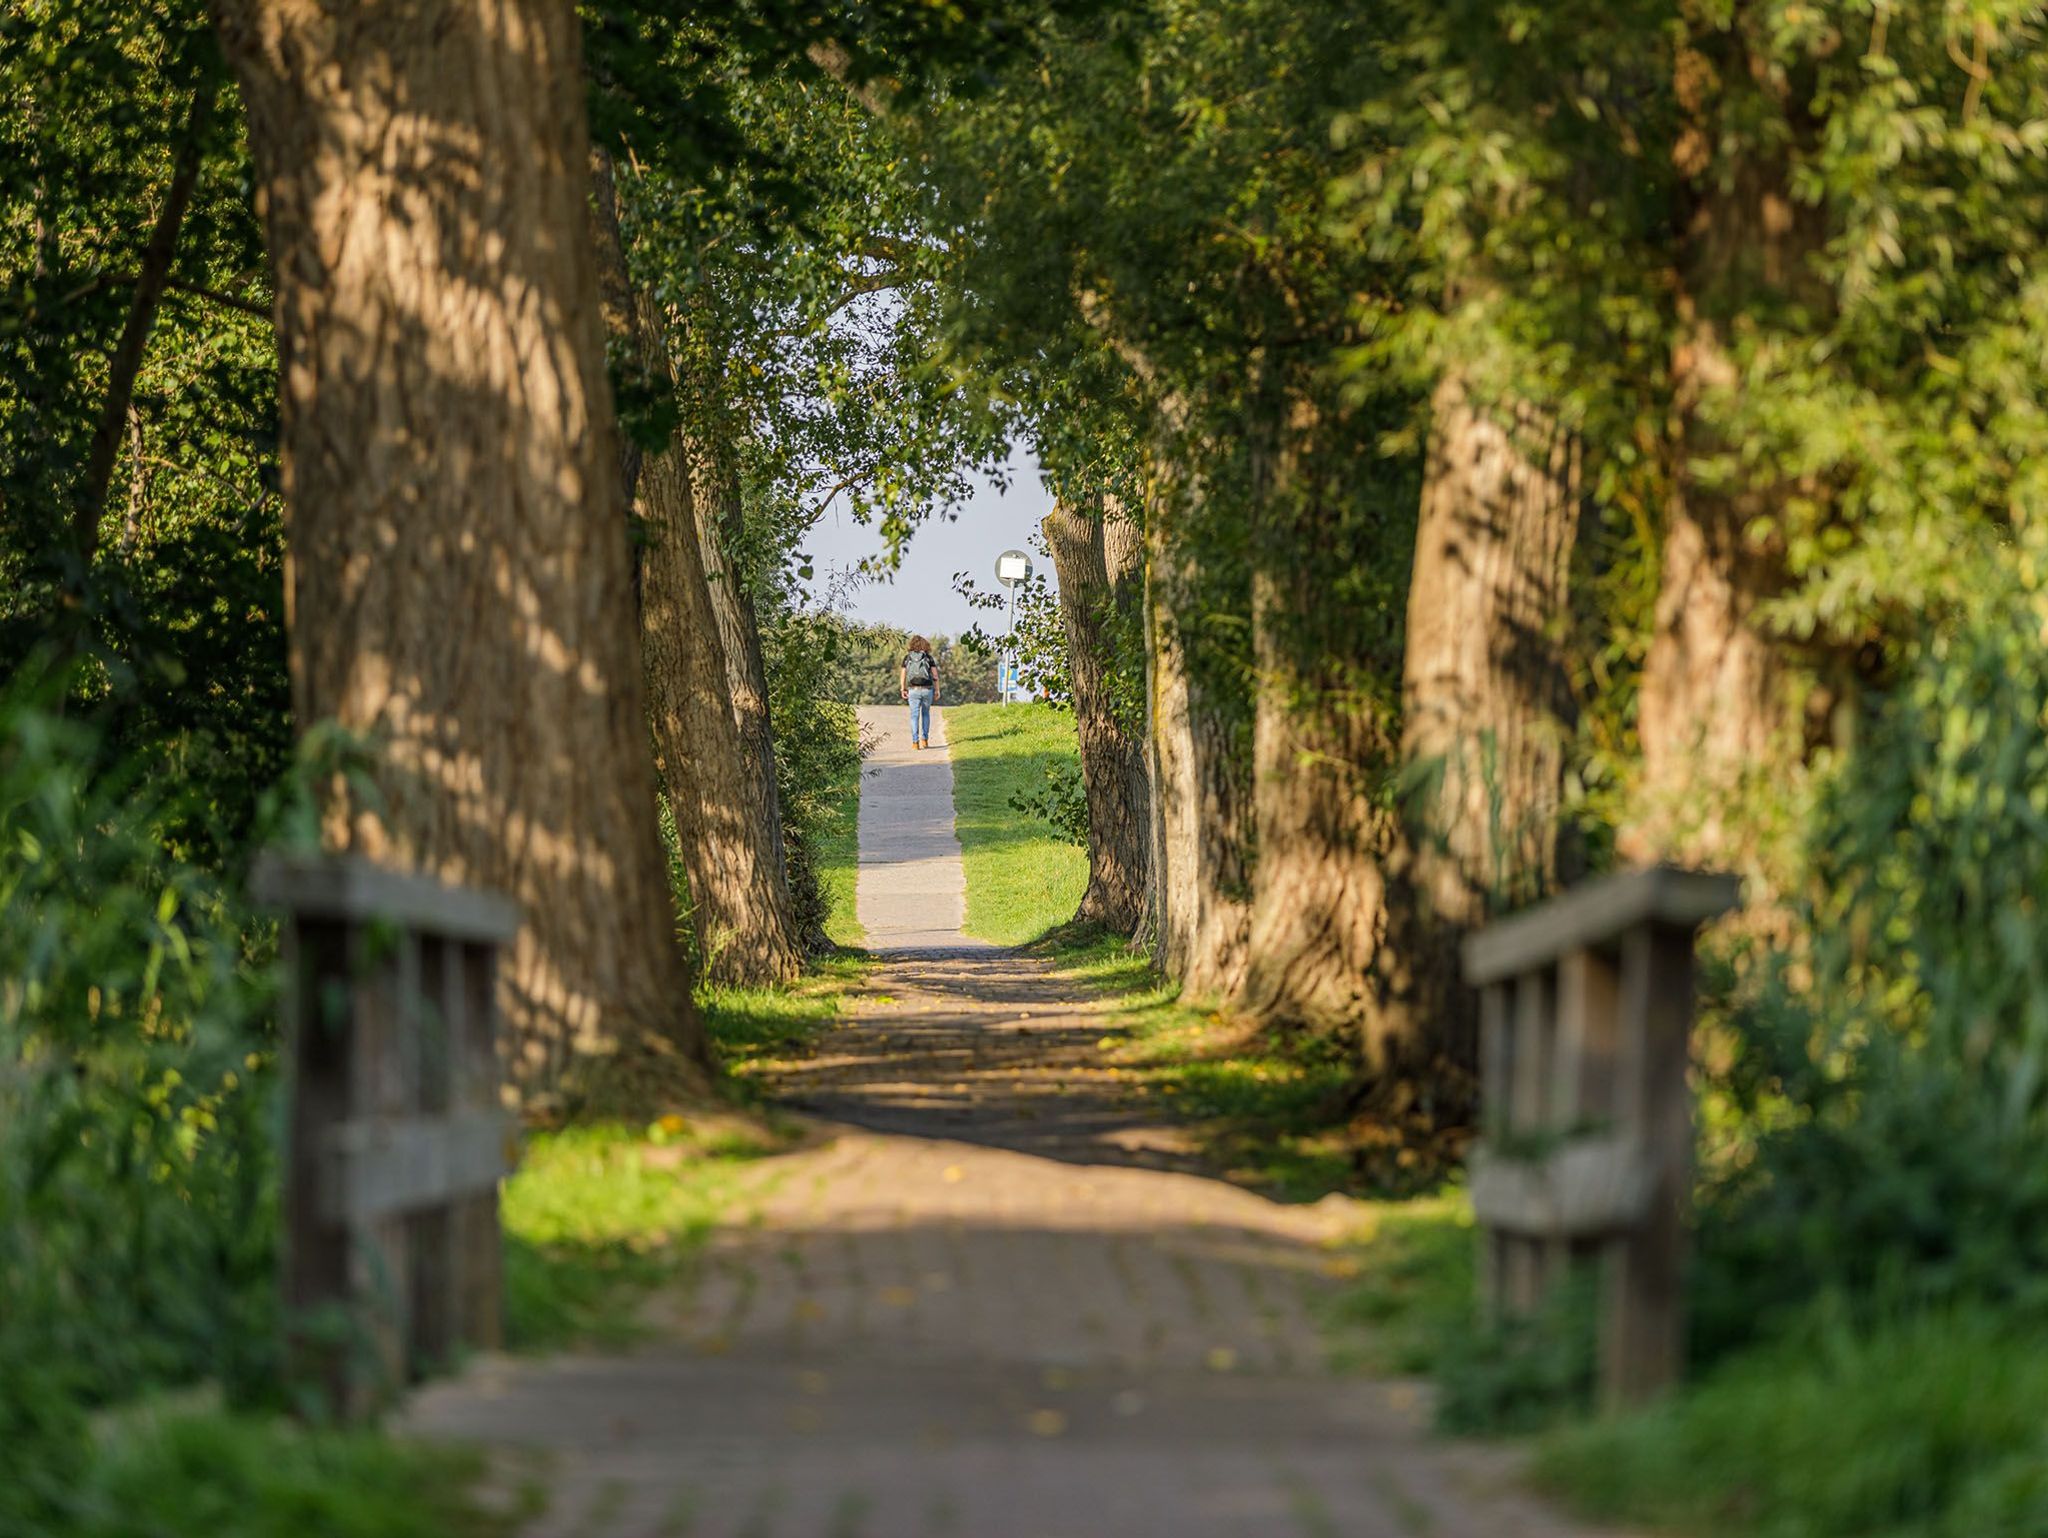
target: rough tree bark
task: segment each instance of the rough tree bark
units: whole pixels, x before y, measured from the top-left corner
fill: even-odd
[[[1408,1056],[1405,1017],[1384,1008],[1385,969],[1399,959],[1385,949],[1389,894],[1386,860],[1395,842],[1395,819],[1375,790],[1395,751],[1389,674],[1396,639],[1368,613],[1348,611],[1331,593],[1331,574],[1380,558],[1361,537],[1372,518],[1359,503],[1359,485],[1372,468],[1339,457],[1320,414],[1305,396],[1267,404],[1269,437],[1253,446],[1254,561],[1253,623],[1257,687],[1253,770],[1257,850],[1245,1005],[1270,1023],[1354,1040],[1373,1069]]]
[[[763,808],[748,794],[749,774],[732,706],[726,658],[703,565],[690,476],[688,440],[680,432],[661,450],[649,454],[620,441],[625,496],[641,517],[640,594],[641,642],[657,763],[672,814],[691,896],[692,919],[708,976],[723,982],[755,984],[789,979],[802,969],[782,860],[779,826],[763,822]],[[616,186],[608,155],[594,156],[594,226],[608,327],[623,348],[626,361],[646,378],[672,388],[676,384],[665,329],[656,305],[633,286],[621,238]]]
[[[215,0],[216,22],[243,89],[276,283],[289,563],[288,622],[295,711],[303,729],[331,721],[376,743],[374,799],[338,782],[327,789],[325,832],[332,845],[513,894],[527,917],[501,978],[512,1084],[530,1100],[561,1101],[656,1069],[701,1086],[705,1050],[661,857],[612,420],[588,213],[589,159],[577,17],[561,0],[503,0],[489,8],[403,3],[340,9],[317,0]]]
[[[1088,815],[1089,881],[1076,917],[1128,934],[1137,931],[1145,918],[1150,814],[1144,743],[1118,719],[1109,682],[1113,636],[1135,617],[1143,555],[1142,534],[1113,499],[1104,498],[1091,509],[1057,505],[1041,524],[1056,567]]]
[[[1521,904],[1548,892],[1556,877],[1565,741],[1572,704],[1562,648],[1569,570],[1578,524],[1578,446],[1549,416],[1523,401],[1494,409],[1472,402],[1463,379],[1452,372],[1437,387],[1406,612],[1401,751],[1407,779],[1409,949],[1418,1010],[1438,1024],[1457,1058],[1468,1061],[1476,1038],[1475,1006],[1460,977],[1456,944],[1498,901]]]
[[[1155,465],[1147,508],[1145,606],[1147,697],[1147,758],[1151,790],[1150,913],[1160,967],[1194,996],[1233,997],[1243,985],[1248,925],[1247,798],[1237,770],[1234,726],[1205,670],[1196,665],[1187,628],[1201,597],[1200,567],[1174,526],[1185,518],[1193,489],[1180,484],[1179,472],[1163,457]]]
[[[1628,856],[1739,868],[1755,853],[1741,803],[1745,788],[1798,762],[1806,705],[1787,644],[1757,623],[1758,610],[1785,582],[1780,515],[1795,487],[1769,469],[1702,476],[1702,464],[1729,455],[1730,443],[1718,423],[1740,382],[1730,342],[1735,317],[1777,311],[1792,299],[1818,314],[1829,301],[1809,262],[1826,240],[1825,212],[1792,196],[1794,160],[1817,136],[1803,85],[1767,64],[1746,33],[1763,22],[1754,6],[1738,5],[1733,13],[1687,4],[1688,37],[1677,53],[1677,94],[1685,119],[1673,157],[1682,180],[1678,216],[1682,257],[1672,384],[1681,431],[1666,524],[1661,581],[1638,706],[1643,772],[1636,816],[1620,840]],[[1760,106],[1787,125],[1784,141],[1725,150],[1728,122]]]

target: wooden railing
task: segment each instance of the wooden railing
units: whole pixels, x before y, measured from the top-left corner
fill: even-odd
[[[257,872],[254,890],[281,915],[289,1062],[284,1208],[283,1300],[296,1373],[321,1391],[328,1411],[346,1420],[371,1414],[398,1389],[470,1350],[500,1344],[502,1272],[496,1186],[514,1154],[514,1129],[501,1104],[494,993],[499,952],[515,934],[520,916],[509,900],[344,858],[266,861]]]
[[[1599,1369],[1602,1401],[1610,1407],[1640,1403],[1677,1379],[1683,1362],[1686,1213],[1694,1137],[1687,1069],[1694,1008],[1693,953],[1697,926],[1736,906],[1736,878],[1658,867],[1602,878],[1485,928],[1464,943],[1465,976],[1481,991],[1481,1141],[1472,1161],[1471,1195],[1483,1238],[1480,1286],[1483,1306],[1492,1313],[1532,1315],[1579,1264],[1600,1266]]]

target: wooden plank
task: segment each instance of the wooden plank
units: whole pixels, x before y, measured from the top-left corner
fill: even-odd
[[[1466,980],[1479,987],[1547,965],[1570,951],[1612,945],[1634,926],[1652,924],[1688,931],[1738,905],[1740,880],[1733,875],[1692,871],[1661,865],[1617,874],[1592,882],[1490,925],[1465,940],[1462,951]]]
[[[1514,1043],[1509,984],[1495,983],[1482,990],[1480,999],[1481,1069],[1480,1100],[1480,1126],[1495,1135],[1506,1128],[1513,1075],[1512,1067]]]
[[[484,943],[450,946],[449,966],[451,1100],[464,1113],[504,1115],[503,1073],[497,1050],[496,949]],[[452,1204],[455,1307],[459,1344],[471,1349],[496,1350],[503,1344],[503,1258],[498,1189],[494,1184]],[[502,1156],[508,1168],[516,1163],[516,1150],[509,1141],[513,1124],[507,1116],[508,1142]]]
[[[351,1249],[348,1229],[325,1213],[321,1200],[323,1174],[318,1151],[326,1129],[348,1116],[349,1021],[345,997],[332,996],[327,981],[346,974],[350,942],[346,927],[327,921],[286,919],[281,936],[287,983],[282,999],[290,1068],[282,1195],[284,1233],[281,1288],[289,1373],[330,1409],[345,1411],[352,1397]]]
[[[251,890],[263,904],[308,918],[366,923],[381,920],[423,933],[472,942],[509,944],[522,921],[518,906],[505,896],[479,889],[445,884],[425,875],[396,871],[354,856],[285,856],[272,854],[259,858],[251,882]]]
[[[1546,967],[1523,974],[1515,980],[1509,1061],[1510,1081],[1507,1102],[1506,1127],[1514,1134],[1535,1134],[1550,1130],[1549,1095],[1555,1037],[1553,976]]]
[[[324,1190],[332,1192],[333,1147],[343,1128],[366,1121],[403,1120],[415,1114],[417,1087],[417,1052],[413,1039],[417,992],[417,947],[409,930],[399,933],[396,945],[357,924],[349,930],[348,972],[338,981],[348,989],[350,1024],[347,1068],[350,1084],[348,1121],[328,1128],[316,1150],[327,1175]],[[326,1209],[330,1217],[345,1224],[350,1234],[352,1312],[367,1340],[367,1357],[350,1386],[348,1418],[363,1418],[378,1409],[408,1377],[412,1260],[410,1237],[399,1213],[356,1213],[344,1205]]]
[[[1488,1229],[1546,1239],[1566,1239],[1615,1233],[1641,1220],[1654,1185],[1632,1143],[1614,1135],[1576,1139],[1540,1158],[1501,1157],[1482,1146],[1472,1153],[1468,1183],[1475,1218]]]
[[[1562,1129],[1611,1124],[1616,1116],[1617,1076],[1622,1051],[1618,969],[1603,952],[1582,949],[1566,953],[1557,963],[1558,1045],[1552,1085],[1552,1113],[1556,1127]]]
[[[412,1303],[408,1349],[408,1375],[414,1382],[449,1365],[454,1360],[459,1332],[455,1287],[455,1241],[449,1200],[444,1198],[424,1203],[409,1214],[408,1225],[413,1248]],[[418,943],[421,1002],[416,1031],[420,1069],[417,1102],[422,1119],[438,1119],[445,1133],[451,1106],[452,1081],[449,1009],[449,957],[459,946],[438,936],[422,935]]]
[[[387,1116],[344,1123],[330,1130],[325,1147],[322,1211],[333,1221],[372,1224],[493,1189],[508,1167],[508,1151],[513,1145],[513,1126],[504,1112],[494,1109],[426,1115]]]
[[[1693,1129],[1687,1067],[1693,1008],[1693,945],[1689,931],[1652,926],[1629,936],[1623,945],[1621,972],[1622,1009],[1636,1028],[1637,1051],[1625,1065],[1619,1113],[1634,1147],[1645,1190],[1643,1214],[1609,1247],[1601,1328],[1601,1398],[1610,1409],[1642,1404],[1675,1382],[1682,1373],[1685,1324],[1684,1276],[1688,1246],[1685,1212],[1691,1180]]]

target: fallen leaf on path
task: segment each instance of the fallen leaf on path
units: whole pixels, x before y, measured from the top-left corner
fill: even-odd
[[[1057,1409],[1040,1409],[1031,1413],[1027,1419],[1027,1428],[1035,1435],[1048,1438],[1063,1435],[1067,1428],[1067,1416]]]

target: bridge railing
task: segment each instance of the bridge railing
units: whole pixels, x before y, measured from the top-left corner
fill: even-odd
[[[1529,1315],[1580,1265],[1599,1267],[1599,1374],[1601,1398],[1609,1407],[1640,1403],[1678,1379],[1683,1357],[1687,1217],[1694,1139],[1688,1060],[1694,1012],[1693,941],[1698,926],[1736,906],[1740,887],[1732,877],[1657,866],[1595,880],[1481,930],[1464,943],[1465,977],[1481,991],[1481,1139],[1471,1164],[1471,1194],[1482,1235],[1481,1304],[1491,1314]]]
[[[355,858],[269,859],[256,872],[256,895],[281,915],[289,1064],[285,1145],[283,1297],[295,1377],[320,1389],[330,1412],[349,1420],[371,1414],[400,1387],[446,1365],[465,1350],[499,1346],[502,1332],[502,1272],[497,1187],[515,1152],[515,1127],[501,1105],[495,989],[499,953],[518,930],[519,911],[506,899],[388,870]]]

